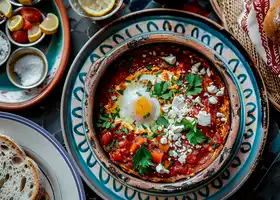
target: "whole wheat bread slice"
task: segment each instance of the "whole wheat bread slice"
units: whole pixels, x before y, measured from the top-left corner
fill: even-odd
[[[0,200],[35,200],[39,198],[40,194],[40,180],[39,169],[36,163],[26,155],[22,148],[18,145],[12,139],[7,136],[0,134]]]

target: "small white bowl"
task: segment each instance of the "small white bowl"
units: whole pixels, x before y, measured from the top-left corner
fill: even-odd
[[[43,32],[41,36],[39,39],[32,43],[28,42],[30,43],[24,43],[26,44],[19,43],[14,40],[11,35],[11,32],[8,27],[8,20],[5,21],[7,21],[6,24],[5,28],[6,34],[11,42],[16,45],[22,47],[30,47],[36,45],[42,41],[44,39],[45,35]],[[23,7],[22,7],[20,8],[19,8],[15,10],[14,11],[12,16],[17,15]],[[27,7],[30,8],[34,9],[38,11],[42,14],[43,21],[45,19],[45,15],[39,10],[33,7]]]
[[[116,0],[115,4],[111,11],[104,15],[99,17],[95,17],[87,14],[82,8],[79,3],[78,0],[69,0],[69,2],[74,11],[79,15],[83,17],[85,17],[89,19],[98,21],[99,20],[103,20],[108,18],[115,14],[120,8],[123,2],[123,0]]]
[[[30,6],[35,5],[42,1],[43,0],[32,0],[32,4],[31,5],[21,4],[20,4],[18,0],[10,0],[10,3],[15,6],[21,6],[19,7],[24,6]]]
[[[26,89],[30,89],[34,88],[38,86],[46,79],[48,72],[48,62],[46,57],[43,52],[36,48],[32,47],[27,47],[23,48],[20,48],[13,52],[8,61],[6,66],[6,70],[8,77],[12,84],[19,88]],[[14,65],[17,60],[23,56],[28,54],[36,54],[34,55],[40,56],[44,63],[44,71],[42,75],[41,76],[40,80],[36,83],[32,85],[28,86],[23,86],[20,81],[20,79],[16,73],[14,71]]]
[[[5,33],[0,30],[0,37],[2,37],[7,41],[8,45],[8,51],[6,57],[5,56],[4,60],[0,61],[0,66],[4,64],[7,60],[8,59],[11,52],[11,46],[10,42],[8,38],[5,34]]]

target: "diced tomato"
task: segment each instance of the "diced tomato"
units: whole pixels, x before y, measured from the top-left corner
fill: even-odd
[[[195,164],[199,161],[199,157],[195,155],[189,155],[186,160],[187,163],[191,164]]]
[[[146,142],[147,142],[147,138],[138,137],[140,138],[136,138],[136,142],[131,145],[130,152],[136,152],[134,151],[138,150],[139,147]]]
[[[169,149],[169,144],[163,144],[159,143],[159,149],[165,152],[167,152]]]
[[[23,22],[23,30],[27,30],[25,31],[32,29],[32,25],[28,20],[24,19]]]
[[[102,141],[104,145],[106,145],[110,144],[111,140],[112,140],[112,136],[111,132],[107,131],[109,132],[106,132],[106,133],[102,135]]]
[[[15,31],[11,33],[12,35],[13,40],[14,40],[19,43],[26,43],[28,42],[28,38],[27,33],[26,31],[18,30],[20,31]]]
[[[162,162],[163,153],[153,152],[151,152],[152,158],[154,162],[158,164]]]
[[[24,19],[28,21],[33,23],[37,23],[41,22],[42,15],[41,12],[38,11],[38,10],[31,8],[22,8],[20,11],[21,14]]]
[[[122,156],[120,152],[115,152],[117,153],[112,154],[112,158],[117,161],[122,160]]]
[[[164,168],[168,168],[170,166],[171,162],[172,161],[166,160],[164,162]]]

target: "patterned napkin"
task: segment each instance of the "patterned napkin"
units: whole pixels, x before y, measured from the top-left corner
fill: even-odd
[[[263,22],[266,15],[270,7],[276,0],[244,0],[244,9],[238,19],[238,22],[242,28],[249,36],[257,51],[265,62],[267,66],[271,68],[273,72],[280,76],[280,47],[272,42],[266,35],[263,29]]]

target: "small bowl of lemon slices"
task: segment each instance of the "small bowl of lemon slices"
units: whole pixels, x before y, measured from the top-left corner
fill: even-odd
[[[6,34],[11,42],[16,45],[22,47],[28,47],[33,46],[37,44],[43,40],[46,35],[55,34],[58,29],[59,21],[56,15],[49,13],[45,16],[41,11],[35,8],[31,7],[23,7],[16,9],[13,13],[11,17],[9,17],[6,23]]]
[[[42,1],[43,0],[10,0],[11,4],[13,4],[15,6],[28,6],[35,5]]]
[[[88,0],[69,0],[70,4],[76,13],[80,15],[81,16],[94,20],[103,20],[113,15],[118,11],[121,6],[123,2],[123,0],[94,0],[96,1]]]

